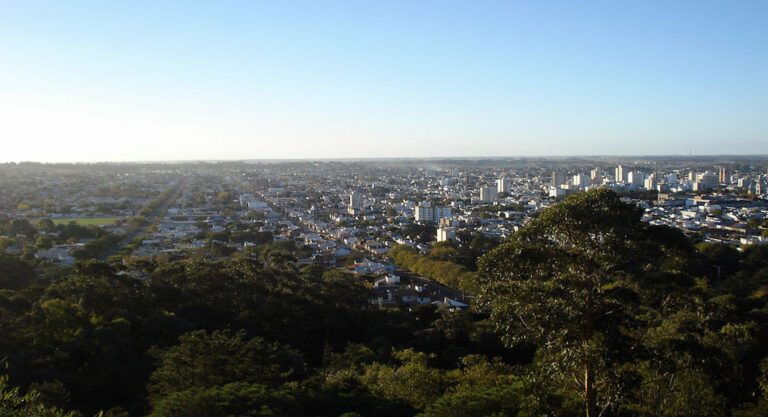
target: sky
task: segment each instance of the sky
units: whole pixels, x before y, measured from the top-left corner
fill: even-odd
[[[0,1],[0,161],[68,162],[250,159],[606,155],[657,155],[768,154],[768,1],[457,1],[192,1]]]

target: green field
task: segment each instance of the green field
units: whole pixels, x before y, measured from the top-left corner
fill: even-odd
[[[85,218],[63,219],[51,219],[55,225],[63,224],[67,224],[73,221],[82,226],[95,225],[95,226],[106,225],[110,225],[114,223],[121,218],[115,217],[98,217],[94,218]]]

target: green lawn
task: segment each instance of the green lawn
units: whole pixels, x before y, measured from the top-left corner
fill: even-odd
[[[115,217],[96,217],[94,218],[86,218],[64,219],[52,219],[53,223],[57,225],[62,224],[67,224],[72,221],[76,222],[77,224],[82,226],[93,225],[97,226],[104,225],[110,225],[114,223],[121,218]]]

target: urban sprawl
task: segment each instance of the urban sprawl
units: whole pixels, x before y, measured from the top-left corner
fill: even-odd
[[[739,246],[768,242],[768,161],[764,158],[689,158],[435,159],[429,160],[309,161],[136,164],[4,164],[0,169],[0,250],[40,262],[52,271],[73,265],[79,259],[104,259],[124,266],[121,273],[141,276],[141,269],[131,267],[141,261],[166,262],[177,259],[251,257],[267,264],[289,260],[299,267],[312,264],[342,268],[365,277],[371,282],[372,303],[384,306],[432,302],[464,309],[468,295],[454,288],[456,282],[419,270],[412,258],[444,250],[467,254],[459,274],[474,270],[477,257],[514,233],[545,208],[571,195],[599,187],[612,189],[644,209],[647,223],[677,227],[695,240]]]

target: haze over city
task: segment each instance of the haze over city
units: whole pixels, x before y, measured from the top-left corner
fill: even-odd
[[[0,2],[0,136],[4,146],[0,161],[68,162],[308,158],[453,157],[483,156],[768,154],[768,3],[762,1],[722,2],[600,2],[587,5],[570,2],[225,2],[5,2]]]

